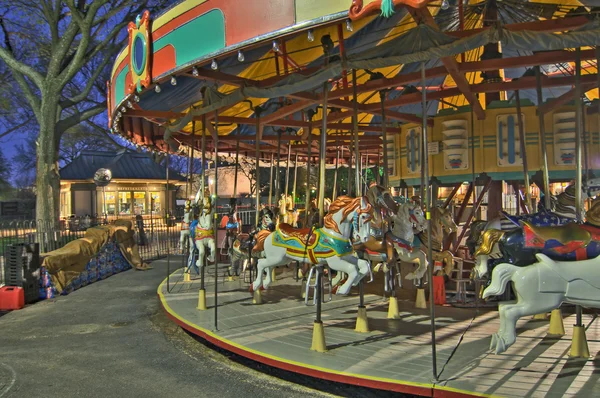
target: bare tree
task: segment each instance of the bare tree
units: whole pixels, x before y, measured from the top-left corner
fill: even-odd
[[[146,8],[151,10],[164,8],[169,1],[165,0],[69,0],[65,1],[45,0],[4,0],[0,8],[0,57],[20,91],[16,95],[25,98],[39,130],[36,142],[36,184],[37,190],[36,215],[39,220],[57,222],[59,215],[59,146],[64,132],[106,110],[104,82],[108,79],[110,65],[123,45],[126,25]]]

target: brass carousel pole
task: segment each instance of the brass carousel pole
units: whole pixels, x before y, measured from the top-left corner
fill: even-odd
[[[386,95],[385,91],[381,91],[380,94],[381,99],[382,121],[382,127],[383,149],[383,184],[386,189],[390,189],[389,185],[388,164],[388,146],[387,127],[387,123],[385,109],[385,105]]]
[[[218,111],[215,111],[215,126],[214,149],[214,200],[214,204],[212,207],[213,229],[215,246],[215,253],[211,253],[214,257],[214,263],[215,267],[214,272],[214,324],[215,330],[218,330],[218,249],[216,251],[218,239],[217,213],[218,201],[218,137],[219,128]]]
[[[234,171],[234,180],[233,197],[237,199],[238,174],[239,160],[240,135],[240,128],[238,124],[238,131],[236,143],[236,153]]]
[[[274,155],[272,152],[271,156],[270,169],[269,176],[270,174],[269,190],[269,194],[268,203],[269,209],[272,205],[272,201],[273,185],[273,167],[274,159]]]
[[[280,182],[280,175],[281,153],[281,130],[277,130],[277,161],[275,173],[275,199],[276,203],[278,203],[281,191]]]
[[[288,144],[288,149],[287,160],[286,169],[285,188],[285,194],[286,198],[287,198],[289,190],[289,182],[290,172],[291,152],[291,139]]]
[[[206,124],[207,122],[205,114],[203,117],[203,124],[201,142],[201,155],[202,167],[200,187],[199,194],[196,198],[196,203],[193,205],[197,205],[199,200],[200,202],[204,196],[205,191],[206,175],[206,129]],[[205,302],[205,267],[202,267],[200,271],[200,281],[201,285],[200,290],[200,296],[199,303],[203,302],[204,308],[200,308],[203,305],[199,305],[199,309],[206,309]]]
[[[296,197],[297,181],[298,163],[298,153],[295,154],[294,174],[293,187],[292,191],[293,201],[295,205]]]
[[[538,111],[539,129],[539,136],[542,161],[543,184],[544,196],[544,205],[547,210],[550,210],[551,205],[550,200],[551,196],[549,186],[548,157],[547,153],[544,114]],[[542,105],[543,101],[540,66],[535,66],[536,82],[536,89],[538,104],[538,109]]]
[[[428,193],[425,202],[426,207],[427,229],[427,238],[429,243],[427,246],[427,258],[430,264],[433,265],[432,245],[431,214],[431,191],[429,188],[429,163],[427,145],[428,141],[427,134],[426,80],[425,76],[425,63],[421,62],[422,108],[422,146],[423,150],[422,167],[424,177],[424,181],[423,185]],[[437,367],[436,342],[435,307],[433,297],[434,297],[433,286],[433,266],[429,266],[429,284],[430,310],[431,328],[432,342],[431,346],[432,350],[432,369],[434,380],[438,379]]]
[[[307,142],[308,143],[307,154],[306,169],[307,167],[306,174],[305,209],[305,226],[309,226],[310,214],[310,194],[311,190],[310,186],[311,168],[310,162],[311,164],[312,140],[312,116],[309,119],[309,126],[308,130],[309,130]]]
[[[352,195],[352,193],[351,186],[352,188],[351,179],[352,181],[351,174],[353,161],[352,160],[353,156],[352,151],[352,145],[351,142],[348,146],[349,151],[348,152],[348,158],[347,179],[347,192],[346,190],[347,195]]]
[[[582,131],[581,86],[581,49],[577,47],[576,54],[575,67],[576,71],[575,76],[575,90],[576,128],[575,155],[576,166],[575,189],[576,217],[578,222],[583,222],[582,217]],[[576,305],[576,323],[574,326],[572,343],[570,357],[589,357],[589,351],[585,337],[585,329],[582,322],[582,309],[580,305]]]
[[[327,81],[324,85],[323,110],[322,125],[320,141],[319,164],[319,182],[318,193],[319,215],[319,224],[323,226],[324,216],[325,182],[326,160],[327,131],[327,118],[328,96],[329,88],[328,90]]]
[[[337,149],[336,150],[336,157],[334,175],[333,187],[332,196],[332,201],[335,201],[337,194],[337,190],[338,182],[337,184],[338,177],[339,157],[340,157],[339,142],[335,142],[339,145],[336,145]]]
[[[255,207],[256,207],[255,218],[255,225],[258,226],[259,224],[260,200],[260,142],[259,137],[261,136],[262,126],[260,123],[260,112],[256,112],[256,129],[255,152],[255,157],[256,161],[255,168],[255,182],[256,186],[255,190],[256,194]],[[269,185],[273,184],[271,179],[271,181]]]
[[[169,147],[167,143],[166,158],[166,201],[165,199],[166,205],[166,224],[167,236],[169,236],[169,201],[169,158]],[[170,292],[169,280],[170,272],[170,243],[171,243],[169,238],[167,238],[167,292]]]
[[[360,159],[358,143],[358,104],[357,83],[356,69],[352,69],[353,91],[353,115],[352,120],[353,124],[354,144],[355,174],[355,196],[357,197],[361,195],[360,190],[361,190],[360,169],[359,171],[360,163]],[[350,191],[348,193],[350,196]]]

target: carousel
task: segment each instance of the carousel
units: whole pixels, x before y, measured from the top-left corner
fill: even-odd
[[[167,258],[167,275],[157,292],[165,312],[178,325],[222,348],[266,364],[321,379],[425,396],[600,395],[594,358],[600,350],[597,310],[600,306],[600,202],[600,126],[599,73],[600,14],[590,1],[439,0],[330,0],[325,2],[281,0],[186,0],[155,16],[145,12],[128,25],[129,42],[116,59],[108,86],[109,129],[142,150],[188,157],[190,168],[180,237]],[[251,222],[239,215],[238,173],[243,168],[254,184]],[[219,167],[234,166],[233,198],[219,196]],[[193,162],[202,164],[201,175],[191,175]],[[226,214],[218,206],[229,199]]]

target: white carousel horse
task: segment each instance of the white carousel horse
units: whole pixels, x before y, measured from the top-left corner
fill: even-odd
[[[559,262],[551,259],[543,254],[535,254],[539,262],[525,267],[518,267],[508,263],[500,264],[493,269],[491,284],[483,293],[483,299],[496,295],[503,294],[508,283],[512,282],[518,301],[504,302],[499,304],[500,326],[499,331],[492,336],[490,347],[497,355],[507,350],[516,341],[516,323],[519,318],[530,315],[545,313],[557,308],[564,302],[589,307],[600,308],[600,257],[588,260]]]
[[[262,231],[257,234],[257,243],[252,250],[263,253],[264,257],[258,260],[257,277],[253,285],[253,289],[267,288],[271,282],[271,269],[295,261],[312,264],[326,264],[333,270],[345,273],[349,276],[346,283],[339,288],[337,293],[345,295],[349,293],[352,286],[356,286],[362,278],[369,274],[370,268],[368,261],[359,259],[355,256],[350,240],[353,227],[357,230],[362,240],[366,241],[370,234],[369,227],[369,222],[371,218],[372,207],[364,197],[354,198],[342,196],[332,203],[329,214],[325,218],[323,228],[295,229],[285,224],[280,224],[274,232]],[[267,270],[265,279],[263,282],[263,272]]]
[[[193,216],[193,211],[190,201],[186,201],[185,210],[181,226],[179,245],[179,249],[181,253],[185,253],[186,249],[191,248],[193,243],[190,237],[191,233],[190,228]],[[190,246],[186,246],[186,242],[188,242]]]
[[[193,221],[190,229],[193,230],[192,237],[195,247],[198,251],[198,258],[196,262],[196,267],[201,268],[204,266],[204,259],[206,251],[206,247],[208,247],[210,252],[207,258],[208,263],[214,262],[216,257],[216,247],[214,237],[214,231],[213,218],[211,212],[211,203],[209,197],[205,196],[203,202],[202,208],[197,220]],[[192,246],[188,263],[192,261],[194,247]]]

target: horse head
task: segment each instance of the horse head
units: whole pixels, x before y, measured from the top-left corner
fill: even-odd
[[[594,197],[600,194],[600,178],[591,178],[585,180],[582,188],[587,197],[583,199],[591,198],[595,198]]]
[[[373,208],[369,202],[365,197],[352,198],[347,196],[340,196],[331,204],[329,213],[324,217],[324,228],[349,238],[353,227],[354,233],[362,241],[366,241],[370,235],[370,230],[369,223],[372,219],[373,215]]]
[[[437,220],[440,224],[444,232],[451,234],[457,231],[458,227],[454,220],[451,210],[449,208],[435,207],[433,212],[437,212],[438,217]]]
[[[484,220],[476,220],[471,223],[468,238],[467,236],[466,244],[469,250],[469,253],[473,256],[478,248],[480,241],[482,233],[485,229],[488,222]]]

